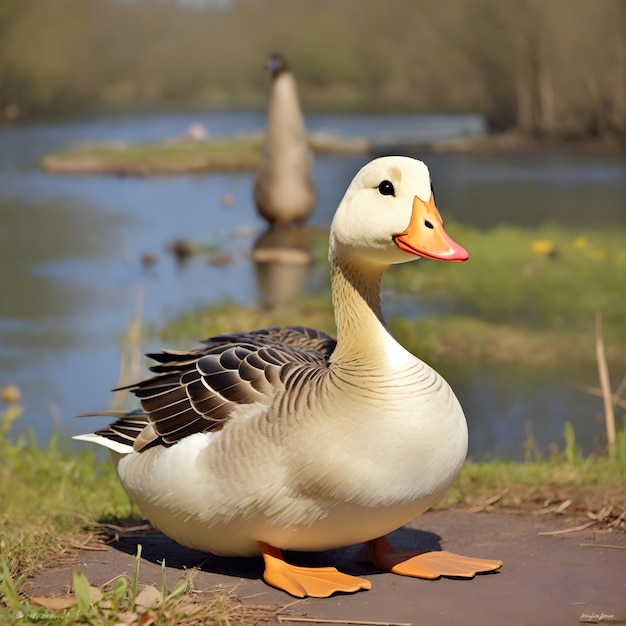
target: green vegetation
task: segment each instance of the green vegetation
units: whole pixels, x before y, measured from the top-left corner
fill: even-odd
[[[230,623],[229,618],[238,618],[235,623],[246,623],[246,618],[253,617],[260,623],[260,618],[267,618],[276,613],[276,609],[269,607],[246,607],[236,599],[224,593],[212,593],[199,600],[191,596],[192,587],[190,574],[180,579],[170,592],[166,587],[165,560],[162,561],[161,589],[151,586],[140,587],[139,580],[141,549],[139,544],[132,578],[122,574],[106,585],[104,590],[90,585],[85,575],[77,568],[73,574],[73,596],[58,597],[39,597],[25,598],[19,591],[25,575],[14,578],[4,561],[0,561],[0,609],[0,623],[6,618],[12,623],[72,626],[78,623],[117,626],[124,624],[167,626],[174,624],[183,626],[218,625]]]
[[[14,442],[8,437],[11,426],[22,410],[12,399],[6,408],[0,407],[0,509],[0,556],[12,574],[27,575],[41,564],[50,553],[59,554],[68,549],[78,534],[92,528],[96,521],[124,519],[133,514],[133,508],[119,484],[113,465],[98,459],[95,449],[86,447],[77,453],[72,453],[67,442],[61,442],[57,435],[43,448],[39,447],[34,436],[21,435]]]
[[[604,512],[598,520],[626,530],[626,423],[622,424],[611,453],[599,456],[583,457],[576,443],[573,427],[567,423],[564,430],[564,446],[562,450],[555,449],[548,458],[542,458],[534,444],[531,432],[524,444],[527,460],[522,463],[501,459],[493,459],[476,462],[470,461],[466,463],[458,480],[437,506],[443,508],[462,503],[482,510],[497,502],[499,506],[527,509],[544,509],[555,502],[560,504],[569,500],[570,504],[562,510],[571,515]]]
[[[469,227],[452,226],[452,230],[471,252],[470,260],[461,266],[438,263],[429,264],[428,270],[417,271],[409,265],[395,267],[390,274],[390,284],[395,290],[405,293],[416,293],[450,303],[463,312],[462,316],[418,320],[413,336],[417,342],[419,335],[440,336],[444,342],[461,343],[469,358],[500,362],[517,362],[531,365],[559,363],[573,365],[594,358],[594,328],[596,311],[604,318],[604,337],[609,349],[609,361],[623,363],[626,352],[626,263],[622,230],[587,229],[583,232],[555,225],[536,228],[500,227],[484,231]],[[411,321],[397,320],[402,332],[411,333]],[[447,353],[445,346],[435,347],[435,352]]]
[[[492,128],[535,137],[623,137],[626,126],[626,6],[622,0],[441,0],[435,3],[425,0],[345,0],[339,3],[329,0],[234,0],[202,3],[102,0],[34,0],[4,3],[0,11],[0,117],[95,109],[124,110],[158,106],[224,107],[264,106],[268,79],[261,67],[268,54],[278,49],[288,57],[297,77],[306,109],[343,110],[475,112],[484,114]]]
[[[71,146],[61,152],[45,156],[42,160],[42,168],[48,171],[60,173],[102,173],[126,175],[150,175],[204,172],[216,170],[227,171],[235,171],[256,169],[260,159],[261,137],[251,136],[199,142],[189,141],[173,141],[149,144],[103,143],[99,144],[87,143]]]

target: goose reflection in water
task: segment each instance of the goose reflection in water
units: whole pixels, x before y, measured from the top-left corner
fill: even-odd
[[[316,234],[315,230],[309,227],[277,229],[271,228],[261,234],[254,244],[250,256],[254,264],[256,277],[260,294],[260,305],[264,308],[274,308],[302,293],[310,276],[313,260],[312,248]]]

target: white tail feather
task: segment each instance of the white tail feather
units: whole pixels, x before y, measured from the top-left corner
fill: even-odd
[[[72,439],[94,443],[110,449],[111,450],[119,454],[129,454],[133,452],[132,446],[115,441],[94,433],[90,433],[88,434],[76,435],[72,437]]]

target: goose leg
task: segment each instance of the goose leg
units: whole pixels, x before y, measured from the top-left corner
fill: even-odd
[[[493,571],[499,569],[502,565],[502,561],[471,558],[445,551],[434,551],[422,553],[402,552],[395,550],[386,537],[381,537],[370,541],[365,545],[359,557],[364,560],[370,561],[380,569],[402,575],[428,579],[435,579],[441,576],[464,578],[473,578],[476,573]]]
[[[319,568],[301,567],[286,563],[280,550],[263,542],[259,542],[265,565],[264,579],[268,584],[299,598],[308,597],[328,597],[337,592],[350,593],[371,588],[370,581],[339,572],[336,568],[330,567]]]

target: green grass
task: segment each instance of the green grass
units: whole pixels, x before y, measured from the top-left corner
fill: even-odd
[[[463,264],[431,263],[427,271],[418,271],[406,265],[394,268],[390,275],[390,284],[399,291],[418,293],[452,302],[468,316],[492,325],[508,324],[531,330],[578,334],[593,329],[596,310],[604,316],[606,340],[626,344],[626,263],[623,229],[593,229],[577,230],[554,225],[532,228],[503,226],[488,230],[479,230],[468,226],[452,225],[452,233],[470,252],[470,260]]]
[[[542,458],[535,445],[530,431],[524,445],[527,459],[523,462],[516,462],[504,459],[493,459],[481,461],[467,461],[457,481],[437,506],[446,507],[457,504],[479,505],[497,494],[502,494],[502,499],[498,501],[500,506],[520,508],[535,508],[545,506],[547,501],[573,501],[567,512],[585,514],[589,511],[597,512],[607,507],[607,513],[614,520],[621,514],[626,514],[626,421],[618,431],[616,441],[610,452],[585,457],[581,454],[572,425],[566,423],[563,435],[563,448],[553,450],[548,457]],[[621,519],[618,525],[622,530],[626,530],[626,519]]]
[[[12,403],[0,415],[0,518],[1,556],[12,573],[22,575],[36,569],[47,554],[63,551],[72,537],[94,527],[97,521],[124,519],[136,512],[120,486],[112,464],[97,457],[95,448],[86,447],[79,452],[72,452],[67,444],[54,435],[46,447],[40,447],[32,434],[23,434],[13,440],[8,436],[11,425],[19,416],[20,408]]]
[[[199,601],[192,597],[186,592],[191,591],[191,578],[189,574],[182,578],[169,591],[166,585],[165,560],[162,561],[160,590],[153,586],[140,586],[139,579],[142,549],[139,544],[136,555],[133,576],[121,575],[106,585],[105,589],[92,586],[85,575],[78,569],[74,570],[72,580],[72,596],[49,597],[35,596],[27,599],[19,591],[25,576],[14,577],[4,561],[0,561],[0,609],[0,622],[49,625],[72,626],[78,623],[116,626],[120,624],[152,624],[156,626],[213,624],[218,625],[228,623],[227,618],[239,613],[238,617],[258,613],[258,607],[247,608],[237,600],[223,593],[216,593]],[[244,618],[236,623],[246,623]]]
[[[63,173],[89,173],[94,172],[113,173],[125,175],[146,175],[187,173],[211,171],[238,171],[255,169],[259,165],[261,142],[261,136],[243,136],[224,139],[217,139],[205,142],[180,141],[158,142],[147,144],[107,143],[87,143],[70,146],[60,152],[44,156],[41,165],[45,171]]]

